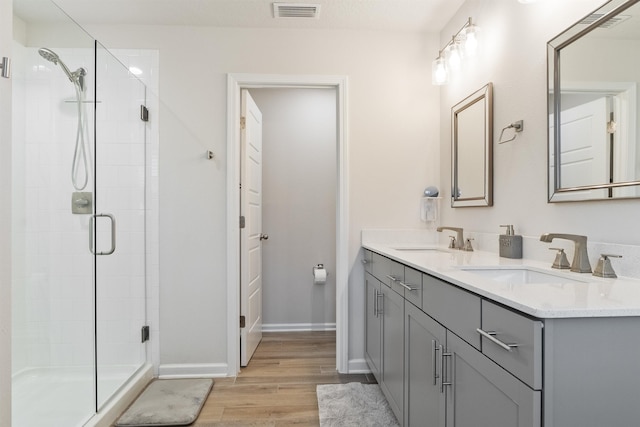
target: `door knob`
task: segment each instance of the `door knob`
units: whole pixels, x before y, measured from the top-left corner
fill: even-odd
[[[261,234],[260,237],[261,242],[263,240],[268,240],[269,238],[268,234]]]

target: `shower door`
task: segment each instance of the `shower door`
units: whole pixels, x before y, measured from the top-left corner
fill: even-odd
[[[97,410],[101,408],[108,400],[146,361],[145,345],[142,338],[142,329],[145,323],[145,123],[141,118],[141,105],[145,104],[146,89],[144,84],[100,44],[96,42],[96,100],[95,149],[96,153],[94,232],[96,315],[96,346]]]

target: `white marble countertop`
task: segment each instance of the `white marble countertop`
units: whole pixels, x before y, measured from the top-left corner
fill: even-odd
[[[640,315],[640,280],[620,277],[613,279],[598,278],[588,273],[584,274],[550,268],[550,264],[532,260],[523,259],[517,260],[499,257],[496,253],[479,251],[469,252],[449,249],[435,245],[376,243],[363,243],[363,247],[482,296],[538,318],[623,317]],[[515,284],[483,277],[465,269],[489,269],[495,267],[517,269],[523,267],[536,271],[557,276],[552,283],[537,283]],[[410,250],[412,249],[431,249],[429,250]]]

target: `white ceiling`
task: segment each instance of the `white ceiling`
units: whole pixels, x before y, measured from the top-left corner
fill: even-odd
[[[272,0],[56,0],[57,4],[80,24],[144,24],[208,26],[251,28],[290,28],[384,30],[420,32],[439,32],[465,0],[312,0],[307,3],[321,4],[319,19],[273,18]],[[14,0],[14,11],[28,22],[46,22],[60,20],[59,14],[46,13],[52,8],[44,7],[43,0]],[[299,1],[284,1],[291,3],[306,3]]]

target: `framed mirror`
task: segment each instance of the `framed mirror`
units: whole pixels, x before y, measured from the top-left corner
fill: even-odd
[[[640,120],[638,108],[637,89],[640,77],[640,0],[612,0],[563,32],[548,43],[548,184],[549,202],[604,200],[640,197],[640,146],[638,142]]]
[[[493,88],[492,83],[489,83],[452,107],[452,140],[452,182],[451,207],[467,207],[492,206],[493,176],[493,155],[492,151],[493,141]]]

